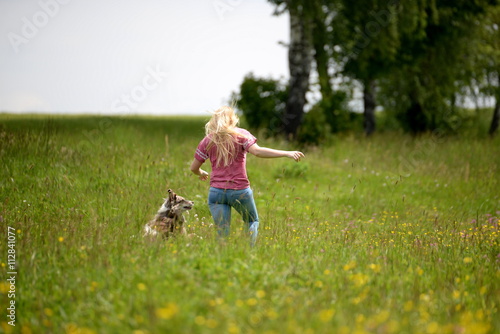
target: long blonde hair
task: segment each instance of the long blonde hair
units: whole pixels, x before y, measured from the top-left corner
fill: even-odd
[[[235,157],[237,141],[238,136],[243,136],[236,131],[236,127],[239,122],[239,119],[232,107],[224,106],[213,112],[210,120],[206,123],[205,128],[206,135],[209,136],[211,141],[207,147],[207,151],[211,146],[216,145],[217,149],[216,164],[218,166],[227,166],[232,163]]]

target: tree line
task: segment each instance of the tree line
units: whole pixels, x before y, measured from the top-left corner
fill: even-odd
[[[377,130],[376,109],[381,107],[405,130],[414,134],[445,129],[453,130],[466,100],[487,97],[495,102],[489,130],[490,135],[497,133],[500,116],[500,5],[498,0],[302,0],[267,0],[274,5],[276,16],[288,12],[290,23],[290,39],[288,47],[289,81],[284,83],[277,79],[256,77],[251,74],[246,76],[234,98],[251,127],[268,129],[272,134],[283,134],[290,138],[321,136],[324,131],[337,132],[349,127],[354,116],[349,113],[347,105],[355,88],[362,93],[363,108],[362,119],[365,135],[371,135]],[[305,114],[310,91],[320,92],[320,96]]]

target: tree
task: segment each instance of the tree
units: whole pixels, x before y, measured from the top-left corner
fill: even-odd
[[[375,130],[376,84],[378,79],[391,68],[399,47],[399,38],[396,24],[395,5],[396,1],[378,0],[362,0],[356,1],[344,0],[342,3],[341,18],[346,28],[342,43],[342,48],[345,58],[344,72],[353,78],[360,81],[363,87],[364,123],[365,135],[371,135]]]
[[[311,69],[312,55],[311,7],[309,2],[298,0],[271,0],[269,1],[277,5],[276,13],[282,13],[286,10],[289,14],[290,20],[290,40],[288,54],[289,68],[290,74],[288,90],[288,98],[286,104],[285,112],[283,116],[283,130],[288,139],[295,138],[303,117],[306,100],[306,94],[309,89],[309,78]]]
[[[495,135],[498,130],[500,119],[500,7],[497,6],[490,9],[485,16],[480,25],[478,25],[477,34],[478,37],[476,45],[470,47],[476,52],[471,52],[470,56],[474,58],[474,72],[475,70],[474,82],[478,87],[481,93],[487,96],[493,97],[495,101],[489,132],[491,136]]]
[[[337,1],[311,0],[309,2],[310,9],[313,56],[314,61],[316,65],[316,69],[318,76],[318,81],[323,101],[328,101],[332,98],[333,92],[330,71],[331,70],[330,63],[334,42],[329,31],[329,24],[332,20],[331,16],[335,13]]]
[[[336,45],[336,36],[341,35],[338,31],[340,24],[333,29],[332,22],[338,22],[334,19],[338,13],[341,0],[269,0],[277,6],[276,14],[288,11],[290,19],[289,65],[290,70],[289,93],[284,116],[284,132],[288,137],[296,138],[298,129],[303,120],[306,93],[310,90],[310,76],[313,64],[316,71],[321,95],[321,100],[315,108],[314,114],[318,116],[321,111],[325,114],[323,119],[330,123],[330,128],[334,133],[343,126],[339,122],[344,115],[340,115],[346,96],[345,92],[335,92],[332,87],[332,76],[336,58],[334,50]],[[304,132],[300,136],[304,138]]]
[[[489,131],[489,135],[493,136],[494,135],[495,135],[498,129],[500,121],[500,69],[496,69],[496,85],[495,100],[496,98],[495,106],[493,110],[492,120],[491,123]]]
[[[352,126],[352,114],[349,110],[348,103],[352,86],[352,80],[342,73],[345,55],[342,51],[345,47],[346,36],[349,35],[348,26],[345,19],[342,15],[342,0],[311,0],[312,33],[313,49],[313,55],[321,99],[309,112],[314,111],[313,115],[318,118],[321,112],[325,115],[320,118],[328,123],[328,127],[332,133],[335,133],[347,130]],[[310,125],[312,121],[305,119]],[[306,115],[307,119],[313,116]],[[337,87],[334,88],[334,82]]]
[[[375,130],[375,109],[379,103],[387,110],[392,110],[405,129],[415,134],[446,127],[457,130],[450,120],[455,118],[457,102],[475,74],[483,92],[500,100],[499,85],[499,29],[491,11],[498,6],[498,0],[419,0],[411,1],[389,0],[268,0],[275,5],[277,14],[287,11],[290,15],[289,73],[288,97],[283,115],[283,131],[290,138],[295,138],[303,117],[310,74],[315,63],[322,100],[315,107],[323,111],[332,131],[338,128],[332,112],[333,104],[339,96],[332,85],[333,74],[351,78],[362,85],[365,135],[371,135]],[[487,40],[483,57],[475,57],[471,55],[479,39]],[[498,127],[500,107],[497,103],[493,116],[490,132],[494,133]],[[485,13],[490,13],[491,22],[483,23]],[[483,31],[483,37],[479,37],[478,29]]]
[[[311,38],[310,19],[305,12],[303,4],[295,7],[289,7],[290,25],[290,42],[288,55],[290,75],[289,94],[286,105],[284,120],[284,126],[285,134],[289,137],[295,137],[302,120],[306,101],[306,94],[309,89],[309,79],[311,68],[312,55],[311,50]]]
[[[418,0],[420,1],[399,2],[397,7],[399,20],[398,29],[400,37],[400,50],[397,55],[396,65],[393,69],[389,79],[385,81],[386,96],[392,105],[399,109],[400,118],[410,131],[415,134],[430,130],[441,129],[446,126],[451,127],[448,121],[454,110],[455,98],[460,92],[460,81],[467,81],[463,69],[470,60],[465,56],[472,42],[477,38],[471,28],[477,23],[479,18],[487,12],[496,1],[484,0],[471,1],[465,0],[454,1],[440,0]]]

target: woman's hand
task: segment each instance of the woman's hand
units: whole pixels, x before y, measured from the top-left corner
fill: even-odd
[[[289,151],[287,157],[288,157],[295,160],[297,162],[299,162],[301,159],[302,158],[306,156],[301,152],[299,151]]]
[[[209,173],[201,169],[198,171],[200,172],[199,177],[200,180],[204,181],[208,179],[209,177]]]

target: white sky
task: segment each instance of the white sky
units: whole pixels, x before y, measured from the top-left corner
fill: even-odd
[[[98,113],[103,114],[202,114],[228,102],[232,91],[237,91],[244,75],[252,71],[256,76],[288,77],[287,49],[277,42],[289,42],[288,18],[286,14],[278,17],[272,15],[274,7],[265,0],[80,0],[0,0],[0,112]]]

